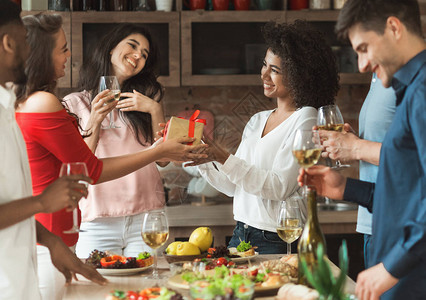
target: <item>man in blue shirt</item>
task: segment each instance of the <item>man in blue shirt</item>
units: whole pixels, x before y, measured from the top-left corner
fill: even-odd
[[[426,299],[426,151],[426,66],[426,43],[422,36],[418,3],[413,0],[348,0],[340,13],[336,29],[339,36],[349,38],[357,55],[360,72],[375,72],[385,87],[392,86],[396,94],[396,111],[395,116],[381,147],[379,170],[376,184],[347,178],[329,168],[322,166],[315,166],[307,170],[307,184],[315,186],[319,194],[335,199],[343,199],[363,205],[373,212],[373,236],[371,257],[368,262],[372,267],[358,274],[356,293],[359,299]],[[298,180],[302,185],[305,172],[301,168]]]
[[[322,130],[319,131],[321,138],[325,140],[323,143],[324,150],[321,155],[324,157],[329,157],[334,160],[346,161],[352,161],[359,160],[359,176],[360,180],[371,182],[376,182],[381,146],[386,133],[394,117],[396,97],[394,91],[391,87],[385,88],[380,80],[374,72],[370,89],[361,109],[359,119],[359,137],[355,135],[354,131],[350,125],[345,123],[343,132],[339,132]],[[360,233],[364,234],[364,258],[366,269],[368,266],[368,260],[371,249],[372,221],[372,214],[365,207],[359,206],[356,231]]]

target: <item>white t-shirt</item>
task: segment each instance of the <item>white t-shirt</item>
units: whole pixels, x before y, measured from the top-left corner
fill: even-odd
[[[210,163],[199,166],[199,171],[209,182],[213,186],[220,191],[234,198],[233,214],[236,221],[242,222],[258,229],[276,232],[277,220],[280,202],[295,194],[301,193],[297,183],[299,167],[292,154],[292,146],[295,133],[297,129],[310,129],[316,124],[317,110],[312,107],[303,107],[295,112],[278,126],[262,138],[262,133],[272,110],[258,113],[253,116],[247,124],[244,130],[241,142],[235,155],[230,155],[224,165],[215,162],[218,170]],[[306,219],[307,210],[305,201],[300,201],[299,205],[302,212],[302,219]]]
[[[35,219],[31,217],[11,226],[0,230],[0,298],[5,300],[40,299],[36,267],[36,242]],[[32,189],[30,169],[24,140],[15,119],[14,105],[16,98],[12,91],[0,86],[0,193],[0,204],[4,204],[11,201],[32,195]]]

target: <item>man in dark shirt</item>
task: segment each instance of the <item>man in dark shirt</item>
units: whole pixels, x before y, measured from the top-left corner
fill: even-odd
[[[396,113],[383,142],[380,155],[379,171],[376,184],[350,179],[324,166],[315,166],[307,170],[307,184],[315,186],[319,194],[335,199],[355,202],[368,208],[373,214],[373,233],[372,250],[368,265],[374,266],[358,274],[356,293],[359,299],[426,299],[426,149],[426,52],[426,44],[422,36],[419,9],[417,1],[411,0],[348,0],[340,14],[336,28],[338,36],[350,39],[353,48],[357,53],[360,72],[375,72],[386,88],[392,86],[396,94]],[[301,169],[298,181],[302,185],[305,172]]]

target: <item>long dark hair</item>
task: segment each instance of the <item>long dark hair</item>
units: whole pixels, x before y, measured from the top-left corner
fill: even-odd
[[[52,58],[52,53],[55,47],[55,39],[54,35],[59,32],[62,26],[62,19],[60,15],[50,15],[38,14],[26,16],[22,19],[27,31],[27,40],[31,50],[28,58],[26,64],[25,72],[27,76],[27,83],[17,85],[15,91],[17,96],[16,107],[27,99],[32,94],[38,91],[43,91],[53,93],[56,86],[55,70]]]
[[[132,34],[141,34],[149,41],[149,53],[148,58],[144,67],[139,73],[123,82],[121,88],[121,92],[133,92],[133,89],[159,102],[163,96],[163,90],[162,86],[157,80],[158,76],[156,70],[158,59],[158,52],[157,47],[153,41],[149,32],[146,28],[138,24],[128,23],[122,23],[106,34],[97,45],[93,53],[83,65],[80,70],[79,89],[89,91],[93,99],[98,92],[99,76],[112,74],[111,55],[111,51],[124,39]],[[141,140],[141,136],[145,137],[145,142],[151,143],[153,139],[152,130],[151,115],[147,113],[134,111],[122,112],[124,119],[132,128],[138,142],[143,145]]]
[[[279,24],[275,22],[270,22],[265,25],[263,29],[263,33],[267,46],[273,53],[281,58],[282,64],[282,68],[285,79],[285,85],[289,90],[296,107],[311,106],[316,108],[334,103],[334,99],[339,89],[339,78],[336,61],[331,49],[327,44],[321,32],[311,27],[306,21],[296,20],[294,23],[288,24],[287,23]]]

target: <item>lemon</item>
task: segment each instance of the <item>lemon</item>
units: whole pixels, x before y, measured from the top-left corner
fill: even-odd
[[[174,242],[168,245],[168,247],[166,249],[166,253],[170,255],[176,255],[177,253],[177,246],[183,242],[177,241],[175,242]]]
[[[207,227],[199,227],[192,232],[190,236],[189,241],[200,248],[201,252],[204,252],[208,250],[212,244],[213,238],[211,229]]]
[[[179,255],[197,255],[201,254],[199,247],[195,245],[190,242],[181,242],[178,246],[177,244],[177,249],[176,254]]]

